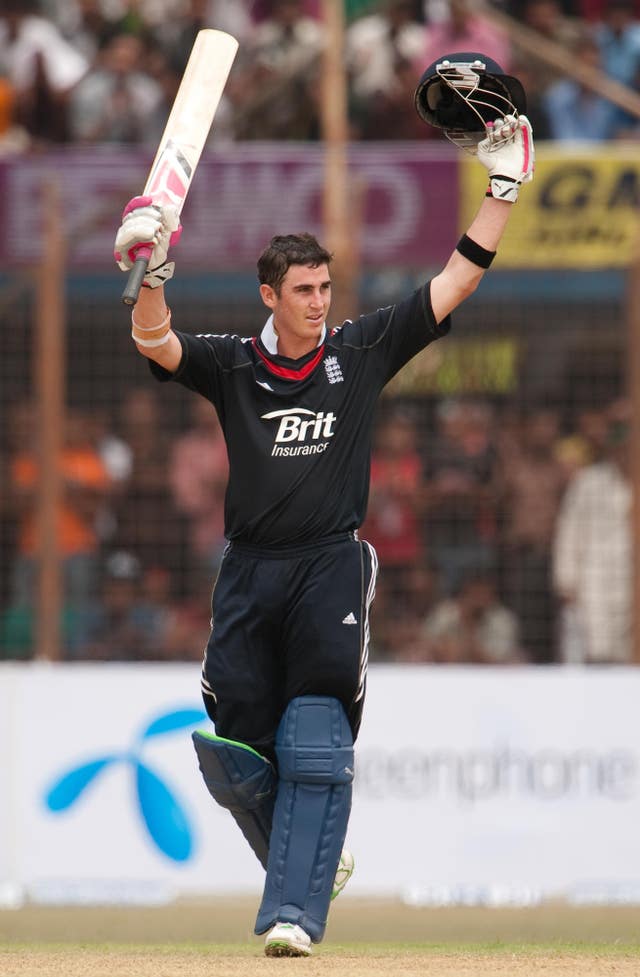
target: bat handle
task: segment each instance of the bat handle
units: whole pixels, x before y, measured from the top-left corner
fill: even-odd
[[[128,280],[122,295],[122,302],[128,306],[132,306],[136,304],[143,281],[148,268],[149,260],[151,253],[151,249],[147,247],[140,247],[136,253],[136,258],[134,264],[129,273]]]

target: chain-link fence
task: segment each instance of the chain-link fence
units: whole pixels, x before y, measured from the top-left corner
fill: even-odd
[[[372,622],[372,655],[378,660],[493,663],[631,660],[632,556],[625,361],[627,346],[624,270],[553,273],[500,267],[489,273],[477,294],[455,313],[452,333],[420,353],[391,383],[380,401],[373,453],[369,512],[361,534],[378,549],[381,568]],[[42,652],[38,596],[45,564],[60,574],[59,654],[66,659],[199,659],[209,632],[211,590],[224,545],[223,513],[227,461],[217,420],[205,401],[175,385],[159,386],[134,348],[119,295],[123,284],[107,263],[113,228],[103,232],[104,266],[83,265],[80,245],[65,277],[64,358],[65,421],[57,441],[57,476],[43,470],[42,323],[48,312],[38,301],[37,261],[8,263],[0,294],[0,379],[2,502],[0,514],[1,658],[32,658]],[[425,254],[416,262],[394,260],[393,247],[406,258],[413,232],[408,209],[401,221],[396,209],[429,184],[412,149],[401,180],[397,148],[383,176],[369,163],[372,213],[365,217],[364,238],[376,228],[389,231],[385,267],[384,239],[371,240],[359,285],[362,312],[395,301],[438,268],[439,254]],[[234,272],[225,270],[218,237],[230,227],[232,206],[226,198],[221,230],[213,214],[207,232],[193,209],[196,240],[216,237],[214,266],[203,272],[184,263],[169,288],[175,326],[187,330],[255,335],[265,319],[251,266],[241,257]],[[454,196],[432,202],[427,238],[446,254],[456,236]],[[49,486],[56,494],[54,560],[46,564],[42,504]],[[230,247],[244,234],[248,250],[273,229],[265,213],[248,215],[255,228],[234,228]],[[200,200],[216,188],[199,175]],[[429,174],[441,170],[441,154],[435,154]]]

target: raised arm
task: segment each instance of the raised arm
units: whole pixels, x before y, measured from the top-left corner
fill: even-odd
[[[145,276],[138,300],[131,313],[132,336],[139,352],[171,372],[175,372],[181,362],[182,348],[179,340],[171,328],[171,314],[165,300],[164,285],[173,275],[174,263],[167,260],[169,247],[177,243],[181,232],[178,215],[174,208],[166,206],[162,207],[154,205],[150,197],[135,197],[127,205],[123,213],[122,223],[117,233],[114,248],[114,256],[120,269],[128,273],[135,261],[137,250],[146,247],[152,248],[148,271]]]
[[[440,322],[466,298],[474,292],[497,251],[522,184],[532,179],[534,166],[534,149],[531,126],[527,118],[521,114],[516,120],[510,117],[496,121],[494,126],[487,126],[488,135],[478,146],[477,159],[488,171],[490,182],[488,193],[471,225],[461,239],[444,268],[431,282],[431,302],[436,321]],[[512,137],[504,141],[505,126],[512,130]]]

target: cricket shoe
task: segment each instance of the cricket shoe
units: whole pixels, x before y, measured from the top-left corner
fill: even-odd
[[[335,878],[331,895],[331,900],[333,900],[342,892],[353,873],[355,865],[353,855],[347,849],[343,849],[340,858]]]
[[[309,935],[298,925],[286,922],[277,922],[267,935],[265,942],[265,955],[269,957],[306,957],[312,954],[311,940]]]

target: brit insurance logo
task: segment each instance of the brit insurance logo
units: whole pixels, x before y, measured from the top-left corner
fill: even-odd
[[[45,806],[54,814],[66,814],[90,790],[100,790],[99,781],[105,770],[119,766],[128,767],[132,776],[138,815],[151,842],[164,855],[174,862],[185,862],[191,858],[194,850],[194,833],[185,805],[168,784],[142,757],[144,745],[150,741],[186,730],[206,721],[206,714],[200,709],[181,709],[159,714],[144,727],[127,748],[91,757],[61,772],[49,786],[44,797]]]
[[[334,436],[336,416],[333,412],[316,412],[302,408],[294,408],[286,410],[278,410],[262,415],[261,420],[278,422],[271,456],[276,457],[286,457],[322,454],[330,444],[330,439]]]

